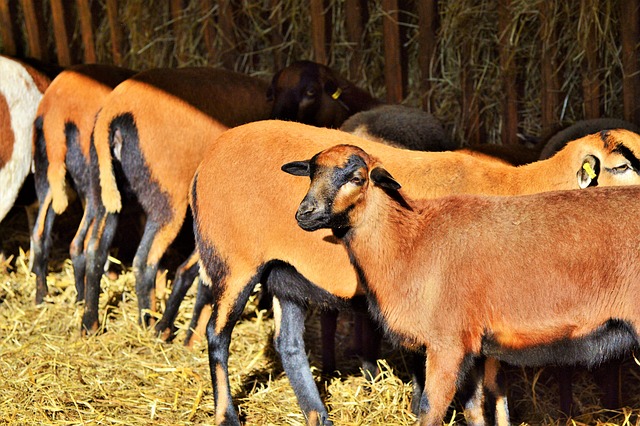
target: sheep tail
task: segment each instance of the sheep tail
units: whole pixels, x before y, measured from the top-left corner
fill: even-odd
[[[94,144],[98,161],[99,176],[100,180],[102,201],[108,213],[119,213],[122,207],[121,195],[118,189],[112,163],[112,158],[110,150],[110,134],[108,118],[103,109],[98,115],[94,130]]]

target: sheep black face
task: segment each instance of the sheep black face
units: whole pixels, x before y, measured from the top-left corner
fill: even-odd
[[[384,168],[377,166],[371,166],[372,160],[365,152],[355,146],[345,145],[338,145],[315,155],[311,160],[288,163],[282,166],[282,170],[290,174],[298,176],[309,176],[311,181],[309,190],[296,212],[296,220],[301,228],[308,231],[312,231],[323,228],[330,228],[336,231],[343,231],[350,228],[359,222],[361,214],[361,207],[366,197],[366,193],[369,183],[391,190],[397,190],[401,187]]]
[[[335,116],[334,109],[344,107],[332,105],[337,99],[335,95],[338,89],[338,84],[330,75],[330,70],[319,64],[309,61],[299,61],[276,73],[267,92],[267,98],[273,102],[271,118],[293,121],[319,126],[332,127]]]

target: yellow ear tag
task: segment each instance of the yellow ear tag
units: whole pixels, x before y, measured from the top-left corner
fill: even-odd
[[[582,167],[586,172],[591,179],[593,179],[597,176],[593,169],[589,163],[585,162]]]
[[[340,88],[336,88],[338,89],[330,96],[335,100],[337,100],[340,96],[342,94],[342,90]]]

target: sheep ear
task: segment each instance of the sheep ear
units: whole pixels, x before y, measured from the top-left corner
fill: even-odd
[[[577,173],[577,177],[579,188],[583,189],[592,186],[598,186],[598,177],[600,170],[600,162],[598,158],[593,155],[588,155],[582,160],[582,165],[580,169]]]
[[[338,100],[340,97],[342,93],[342,91],[339,87],[336,81],[335,81],[331,79],[325,82],[324,86],[324,90],[327,95],[331,96],[334,100]]]
[[[374,184],[383,188],[395,191],[400,190],[401,186],[391,175],[385,168],[379,167],[375,167],[370,173],[370,177]]]
[[[297,176],[310,176],[310,172],[309,161],[296,161],[285,164],[281,167],[281,170],[289,174]]]

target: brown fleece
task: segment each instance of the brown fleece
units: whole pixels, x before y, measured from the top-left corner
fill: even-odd
[[[11,115],[8,103],[4,95],[0,93],[0,141],[3,143],[0,143],[0,170],[11,158],[15,142],[15,138],[11,124]]]

